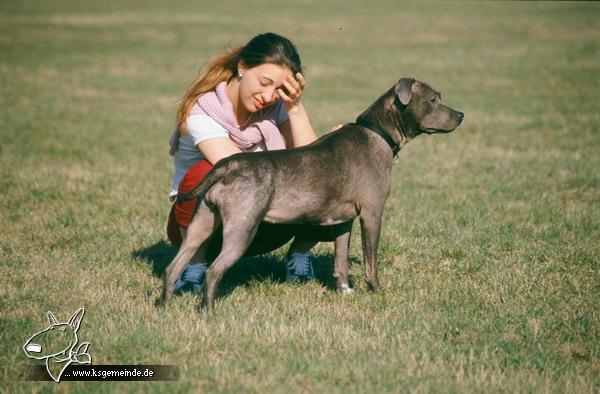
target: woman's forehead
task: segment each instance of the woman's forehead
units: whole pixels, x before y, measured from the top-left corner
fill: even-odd
[[[292,72],[288,67],[272,63],[264,63],[260,65],[253,68],[257,75],[268,78],[274,81],[281,81],[288,78],[290,76],[292,76]]]

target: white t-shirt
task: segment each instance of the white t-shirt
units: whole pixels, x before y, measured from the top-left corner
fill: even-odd
[[[186,120],[187,132],[183,133],[179,133],[179,141],[178,148],[173,158],[175,170],[171,188],[170,197],[176,196],[179,184],[188,169],[204,158],[197,145],[204,141],[215,138],[229,137],[228,131],[210,116],[202,114],[188,116]],[[287,120],[288,116],[282,101],[274,105],[279,105],[276,115],[275,123],[279,125]],[[251,151],[259,151],[266,150],[264,143],[260,143],[254,147]]]

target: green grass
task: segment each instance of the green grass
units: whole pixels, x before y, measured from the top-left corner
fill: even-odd
[[[171,391],[240,392],[596,392],[600,391],[600,114],[598,103],[600,80],[600,5],[588,3],[488,3],[306,2],[289,4],[271,1],[251,6],[246,2],[147,2],[5,1],[0,4],[0,165],[0,276],[0,383],[5,392]],[[215,313],[208,317],[196,314],[197,299],[188,295],[176,298],[166,311],[153,307],[160,292],[162,270],[174,255],[164,233],[172,168],[167,145],[178,98],[207,58],[268,29],[288,36],[299,46],[308,83],[304,99],[314,125],[321,133],[338,123],[350,122],[400,76],[415,76],[441,89],[445,102],[467,113],[464,125],[450,135],[420,137],[407,146],[393,170],[393,188],[386,207],[379,256],[383,294],[370,294],[365,288],[358,230],[353,236],[351,279],[358,291],[351,298],[336,294],[332,285],[333,248],[328,244],[319,245],[318,283],[297,286],[283,283],[282,249],[267,256],[242,261],[226,276]],[[182,372],[179,382],[22,382],[30,363],[20,348],[32,334],[46,326],[46,310],[65,320],[79,307],[87,308],[79,336],[89,342],[94,364],[177,364]]]

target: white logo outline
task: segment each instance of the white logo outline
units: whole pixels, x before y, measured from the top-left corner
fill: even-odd
[[[56,382],[60,382],[63,373],[69,365],[73,363],[80,364],[92,364],[92,357],[87,353],[90,343],[86,342],[81,343],[75,350],[79,340],[77,333],[85,312],[84,308],[79,308],[70,318],[67,323],[60,323],[51,311],[47,312],[48,320],[50,325],[45,329],[38,332],[29,338],[29,340],[23,345],[23,349],[26,355],[30,358],[41,360],[45,359],[46,369],[50,377]],[[48,336],[53,336],[56,342],[56,337],[65,338],[65,345],[47,352],[44,348],[44,339]]]

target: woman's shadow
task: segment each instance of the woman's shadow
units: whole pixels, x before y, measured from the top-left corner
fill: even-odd
[[[226,296],[239,286],[247,286],[253,281],[261,281],[268,280],[279,283],[285,282],[285,267],[281,257],[269,253],[257,256],[243,258],[227,271],[221,282],[218,293],[221,298]],[[162,278],[166,268],[178,252],[178,247],[171,244],[164,239],[152,245],[132,252],[133,257],[151,266],[153,275],[157,277]],[[333,253],[324,255],[318,255],[313,265],[317,282],[331,290],[336,290],[336,283],[333,277],[334,257]]]

